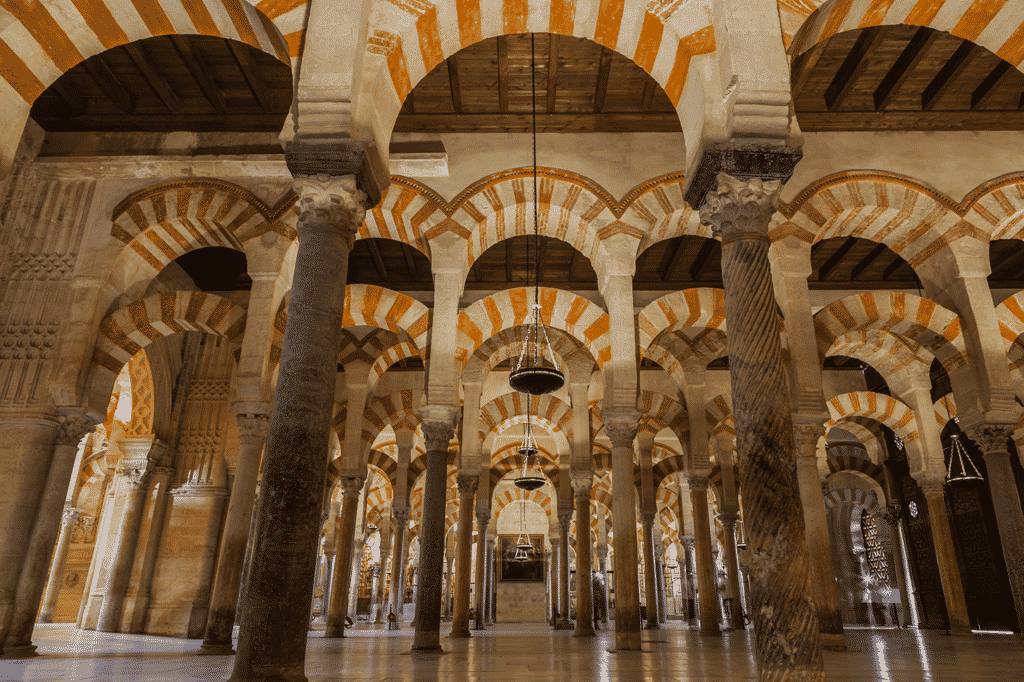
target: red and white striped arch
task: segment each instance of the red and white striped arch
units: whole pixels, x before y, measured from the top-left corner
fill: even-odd
[[[779,0],[784,32],[794,31],[788,52],[795,57],[837,33],[874,26],[906,24],[933,28],[973,42],[993,52],[1002,59],[1018,67],[1024,62],[1024,2],[1020,0],[832,0],[822,3],[817,0]]]
[[[347,285],[345,295],[343,327],[370,326],[388,330],[401,335],[406,334],[421,354],[425,353],[430,325],[431,314],[424,304],[402,293],[372,285]]]
[[[645,352],[657,336],[667,330],[690,328],[708,328],[726,330],[725,320],[724,291],[720,289],[708,288],[695,288],[674,292],[664,296],[647,305],[637,316],[640,349]]]

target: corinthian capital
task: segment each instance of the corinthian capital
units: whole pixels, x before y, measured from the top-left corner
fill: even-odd
[[[248,414],[240,413],[236,415],[236,421],[240,440],[244,443],[258,445],[262,445],[265,441],[269,432],[270,418],[270,414]]]
[[[968,429],[967,436],[978,445],[984,455],[1009,453],[1008,443],[1013,433],[1013,427],[1009,425],[985,423]]]
[[[425,441],[425,448],[427,452],[440,450],[441,451],[447,451],[450,442],[454,434],[454,425],[451,421],[445,420],[422,420],[421,427]]]
[[[55,443],[59,446],[77,446],[83,437],[94,429],[99,422],[97,418],[83,410],[71,409],[61,409],[59,416],[59,427]]]
[[[825,435],[825,430],[822,425],[809,423],[798,423],[793,426],[798,456],[815,456],[818,440]]]
[[[717,177],[718,187],[707,194],[704,205],[700,209],[700,218],[702,223],[711,227],[715,235],[725,241],[743,236],[766,236],[769,222],[777,207],[782,183],[777,180],[766,182],[759,178],[744,180],[720,172]]]
[[[593,485],[593,472],[573,472],[571,479],[571,487],[577,499],[584,498],[589,498]]]
[[[326,224],[335,229],[341,230],[351,244],[354,240],[356,231],[365,219],[366,194],[357,188],[355,176],[335,177],[324,175],[310,177],[298,176],[294,177],[294,188],[298,196],[297,204],[300,214],[297,226],[300,237],[305,229],[312,229]]]
[[[472,495],[476,492],[479,482],[479,475],[467,474],[458,474],[456,480],[456,482],[459,496],[468,495]]]
[[[619,447],[632,448],[632,444],[638,430],[638,415],[625,413],[621,414],[613,413],[604,415],[605,426],[605,430],[612,443],[612,448]]]
[[[343,497],[347,499],[353,499],[358,497],[365,481],[365,476],[342,476],[341,483]]]

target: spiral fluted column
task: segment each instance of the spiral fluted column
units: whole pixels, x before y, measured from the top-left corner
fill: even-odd
[[[730,373],[737,446],[751,559],[752,601],[757,661],[761,680],[824,680],[818,619],[811,591],[810,567],[805,544],[803,515],[795,473],[793,431],[786,376],[782,361],[779,321],[769,262],[769,223],[776,209],[781,182],[744,181],[720,172],[716,191],[709,192],[700,211],[701,222],[710,225],[722,242],[722,268],[729,333]]]
[[[236,657],[231,681],[278,679],[305,681],[304,664],[329,451],[330,423],[334,404],[338,349],[341,344],[348,259],[358,229],[365,217],[365,194],[357,188],[355,175],[296,178],[299,214],[297,223],[298,243],[281,360],[265,454],[263,475]]]
[[[341,514],[336,533],[335,567],[332,576],[324,638],[343,638],[345,627],[344,619],[348,612],[350,574],[352,570],[354,539],[358,509],[358,503],[365,479],[359,476],[346,476],[341,478],[342,496]]]
[[[591,518],[590,505],[593,476],[589,474],[585,476],[572,476],[571,483],[574,494],[576,511],[577,603],[577,617],[573,636],[578,637],[596,636],[593,626],[593,615],[591,537]]]
[[[479,474],[461,474],[456,477],[459,497],[459,518],[457,536],[454,601],[451,636],[457,638],[470,638],[469,623],[471,559],[472,545],[473,511],[475,495],[479,480]]]
[[[615,632],[614,651],[639,651],[641,647],[639,601],[639,590],[637,576],[638,559],[635,516],[636,491],[633,472],[634,461],[633,444],[638,425],[634,415],[624,417],[608,414],[605,418],[605,429],[612,443],[612,478],[614,507],[612,511],[613,523],[615,586]]]

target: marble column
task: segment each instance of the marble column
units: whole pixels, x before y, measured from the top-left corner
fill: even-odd
[[[576,513],[577,588],[577,614],[574,637],[584,637],[597,636],[593,627],[594,618],[591,569],[592,565],[591,546],[591,522],[590,499],[593,482],[592,475],[572,477],[572,487],[574,494]]]
[[[416,601],[416,624],[412,651],[441,651],[439,636],[441,617],[441,605],[445,556],[445,518],[448,446],[454,434],[454,420],[450,418],[436,419],[425,418],[421,425],[426,443],[426,455],[427,461],[424,485],[420,543],[420,555]]]
[[[495,600],[496,592],[495,585],[496,573],[495,558],[494,560],[495,539],[489,536],[487,544],[486,593],[486,625],[493,625],[496,621],[496,605]]]
[[[929,520],[944,597],[952,635],[971,635],[971,630],[964,590],[957,562],[954,543],[944,497],[944,489],[945,483],[943,474],[929,472],[914,476],[925,497],[929,515]]]
[[[486,591],[488,584],[486,577],[487,570],[488,528],[490,516],[489,511],[477,511],[476,515],[477,525],[477,537],[476,574],[475,578],[476,590],[475,608],[476,620],[472,627],[478,630],[484,629],[484,624],[486,620]]]
[[[122,609],[133,563],[135,558],[143,508],[149,483],[149,471],[145,463],[133,462],[127,467],[119,470],[118,475],[125,490],[125,496],[112,555],[111,564],[95,629],[100,632],[119,632],[121,623]]]
[[[615,419],[618,415],[606,415],[605,420],[605,429],[612,443],[612,477],[613,497],[616,508],[612,510],[613,526],[615,583],[615,637],[612,651],[637,651],[641,650],[639,599],[639,589],[637,577],[638,556],[637,551],[635,506],[636,494],[633,472],[634,463],[633,442],[637,429],[637,421],[631,417]]]
[[[777,208],[780,181],[741,180],[720,172],[716,190],[709,192],[700,211],[701,222],[710,225],[722,242],[722,263],[726,315],[729,322],[730,377],[737,447],[749,548],[755,558],[753,574],[753,617],[756,633],[755,648],[761,679],[786,680],[824,680],[819,625],[811,587],[810,564],[805,544],[803,515],[794,466],[794,445],[787,375],[782,360],[780,328],[768,254],[770,243],[768,225]]]
[[[5,658],[20,658],[35,656],[35,646],[31,643],[34,624],[46,584],[49,566],[60,529],[62,511],[73,470],[79,443],[84,436],[95,427],[96,421],[78,413],[70,415],[63,413],[54,445],[44,488],[38,502],[37,511],[23,562],[15,596],[14,608],[5,640],[0,643]]]
[[[654,534],[653,529],[655,513],[641,513],[641,520],[644,546],[643,550],[645,597],[647,612],[647,618],[646,629],[659,629],[657,615],[657,599],[655,582],[654,549]]]
[[[345,618],[348,612],[349,600],[349,585],[353,562],[353,549],[358,505],[364,481],[361,476],[344,476],[341,481],[343,499],[340,518],[336,532],[335,566],[332,577],[324,638],[344,638]]]
[[[40,623],[52,623],[58,596],[63,579],[63,574],[68,548],[75,525],[83,512],[78,509],[66,507],[63,512],[61,526],[45,590],[44,597],[38,621]]]
[[[570,528],[573,512],[572,508],[561,508],[557,515],[559,525],[561,541],[559,549],[558,564],[558,609],[559,615],[554,626],[556,630],[574,630],[574,624],[570,618],[570,597],[569,593],[570,577],[569,555],[570,543]]]
[[[166,514],[169,504],[170,486],[176,472],[173,467],[155,467],[150,474],[154,492],[147,541],[144,549],[134,597],[130,588],[126,598],[122,626],[127,634],[142,634],[152,595],[152,584],[163,536]]]
[[[739,583],[740,579],[735,534],[735,526],[738,515],[737,510],[725,510],[720,513],[719,518],[723,528],[723,541],[724,561],[726,568],[728,592],[727,597],[732,599],[728,625],[732,629],[743,629],[742,608]]]
[[[824,428],[815,424],[798,424],[795,428],[795,437],[797,449],[796,470],[803,512],[806,545],[811,567],[811,581],[821,632],[821,644],[823,648],[837,651],[846,650],[845,638],[833,563],[826,511],[817,460],[817,445],[824,432]]]
[[[296,178],[300,216],[297,222],[298,242],[286,328],[265,455],[258,510],[235,663],[231,679],[236,682],[270,678],[304,680],[304,663],[326,470],[329,456],[330,425],[334,403],[338,351],[341,341],[348,259],[358,228],[365,218],[365,194],[356,187],[355,175]]]
[[[1008,446],[1014,427],[1007,425],[985,424],[969,429],[968,436],[982,449],[987,471],[987,479],[990,489],[1004,558],[1019,625],[1024,629],[1024,514],[1010,461]]]
[[[664,551],[663,545],[659,550],[656,545],[655,559],[656,567],[656,585],[658,609],[658,622],[663,623],[667,622],[667,605],[665,585],[665,567],[663,559]]]
[[[452,597],[452,593],[454,585],[454,571],[455,557],[446,557],[446,569],[444,577],[444,595],[442,613],[442,620],[450,620],[452,613],[451,609]]]
[[[198,652],[205,655],[222,655],[233,654],[232,637],[245,552],[248,542],[261,456],[270,424],[270,415],[265,413],[240,413],[236,416],[239,438],[239,448],[227,514],[224,523],[204,640]]]
[[[359,589],[363,573],[363,563],[365,552],[366,537],[361,534],[354,539],[353,548],[353,553],[349,575],[347,607],[347,614],[354,621],[357,615]]]
[[[692,475],[688,480],[693,515],[694,537],[694,554],[698,595],[697,605],[701,635],[719,635],[720,629],[717,614],[717,587],[711,542],[710,521],[708,514],[707,497],[708,477],[699,475]]]
[[[557,618],[558,607],[557,590],[557,562],[559,553],[558,549],[560,542],[556,537],[550,540],[551,549],[545,553],[547,569],[548,596],[549,598],[549,613],[548,624],[553,626]]]
[[[410,511],[408,507],[392,507],[394,534],[392,550],[393,554],[391,579],[390,612],[396,616],[395,627],[401,627],[402,619],[404,600],[406,555],[406,535]]]
[[[460,474],[456,477],[459,497],[459,519],[457,532],[455,588],[451,637],[462,638],[469,638],[470,576],[471,570],[473,515],[475,496],[479,481],[479,474]]]
[[[380,562],[376,562],[370,566],[371,587],[370,596],[370,618],[373,619],[374,615],[373,611],[375,606],[378,602],[379,593],[381,580],[382,566]]]
[[[608,546],[605,544],[600,544],[596,549],[599,567],[599,572],[601,573],[603,585],[603,601],[604,605],[601,614],[602,622],[607,624],[609,619],[610,601],[610,589],[607,568],[607,560]]]
[[[687,602],[687,619],[690,625],[697,625],[697,579],[695,541],[694,536],[686,536],[683,538],[685,565],[683,568],[688,576],[688,586],[685,595]]]

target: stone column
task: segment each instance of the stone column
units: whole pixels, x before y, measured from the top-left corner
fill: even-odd
[[[349,575],[347,610],[349,617],[354,621],[357,615],[359,588],[361,582],[363,562],[365,551],[365,536],[360,534],[354,539],[353,546],[353,553]],[[361,499],[365,500],[365,496]]]
[[[654,553],[653,549],[654,539],[653,528],[655,513],[641,513],[641,520],[644,546],[643,551],[645,592],[647,612],[647,620],[646,629],[659,629],[657,615],[657,599],[655,581]]]
[[[550,540],[551,549],[545,553],[547,569],[548,592],[549,600],[549,625],[553,626],[556,619],[558,610],[557,587],[557,565],[559,541],[556,537]]]
[[[78,413],[61,415],[61,423],[55,440],[44,489],[39,499],[34,522],[22,566],[15,597],[14,608],[5,641],[0,642],[4,657],[21,658],[35,656],[35,647],[31,642],[34,623],[45,588],[49,566],[60,527],[61,513],[73,471],[79,443],[84,435],[95,427],[96,421]]]
[[[470,582],[474,500],[479,481],[479,474],[458,474],[457,481],[459,500],[459,519],[457,533],[455,590],[451,636],[457,638],[468,638],[470,634],[469,628]]]
[[[454,433],[453,420],[449,418],[439,419],[424,419],[421,426],[425,439],[427,463],[425,474],[420,542],[420,555],[416,601],[416,625],[412,651],[441,651],[439,640],[441,613],[442,584],[445,558],[445,520],[447,461],[448,447]]]
[[[57,599],[63,579],[63,574],[68,548],[75,525],[82,514],[82,510],[71,508],[65,508],[62,515],[62,522],[45,590],[44,597],[38,621],[40,623],[52,623]]]
[[[577,616],[574,637],[585,637],[596,636],[593,626],[593,612],[591,538],[591,521],[590,498],[593,481],[592,475],[577,475],[572,478],[572,486],[575,498],[576,514],[577,586]]]
[[[486,619],[486,591],[488,584],[486,577],[487,572],[488,528],[490,515],[489,511],[476,511],[477,527],[477,556],[475,581],[476,585],[476,598],[475,602],[476,620],[472,629],[483,630]]]
[[[558,568],[558,604],[559,616],[555,623],[555,630],[571,630],[575,628],[570,616],[570,597],[569,593],[570,577],[569,555],[570,537],[570,528],[573,512],[571,508],[559,510],[557,515],[560,531],[561,542],[559,547]]]
[[[348,612],[350,571],[352,571],[354,537],[359,501],[364,479],[358,476],[344,476],[341,481],[343,498],[340,518],[336,532],[335,568],[333,572],[330,593],[324,638],[343,638],[345,627],[344,619]]]
[[[810,565],[805,544],[803,515],[794,467],[794,445],[787,376],[782,361],[779,321],[768,256],[770,241],[767,231],[777,205],[780,181],[741,180],[720,172],[717,190],[709,192],[700,213],[702,223],[710,225],[722,241],[722,263],[726,314],[729,321],[730,374],[737,447],[750,549],[754,559],[752,604],[759,674],[763,680],[820,680],[824,678],[818,621],[811,588]]]
[[[697,580],[695,542],[694,536],[685,536],[683,540],[685,564],[683,568],[688,577],[688,585],[685,595],[686,601],[687,619],[690,625],[697,625],[697,601],[696,596]]]
[[[496,618],[495,588],[496,570],[494,555],[495,541],[493,537],[489,536],[487,543],[486,595],[486,608],[487,616],[486,625],[494,625]]]
[[[376,562],[370,566],[371,584],[370,609],[370,618],[373,619],[374,615],[373,611],[378,601],[381,578],[382,566],[381,562]]]
[[[393,507],[392,511],[394,532],[391,583],[391,604],[390,611],[395,614],[396,620],[395,625],[400,626],[402,622],[402,616],[404,600],[404,585],[406,558],[406,544],[405,539],[410,511],[408,507]]]
[[[636,569],[638,565],[635,506],[636,495],[633,472],[634,461],[633,444],[637,429],[637,422],[632,416],[624,418],[617,415],[606,415],[605,420],[605,429],[612,442],[612,486],[616,509],[612,510],[613,522],[615,585],[616,600],[615,611],[615,638],[612,651],[637,651],[641,650],[639,601],[639,592]]]
[[[987,470],[987,479],[990,489],[1006,566],[1019,624],[1024,629],[1024,514],[1010,461],[1008,444],[1013,432],[1013,427],[1008,425],[984,424],[970,429],[968,435],[982,450]]]
[[[904,544],[900,520],[900,508],[898,504],[892,503],[885,511],[883,516],[889,525],[892,538],[892,548],[898,585],[900,592],[903,620],[901,627],[911,626],[913,617],[910,603],[912,588],[908,583],[908,577],[905,570],[905,563]]]
[[[706,475],[692,475],[688,480],[693,514],[694,538],[694,553],[698,594],[699,621],[701,634],[708,635],[720,635],[716,604],[717,592],[714,563],[712,553],[710,527],[707,504],[707,493],[708,479]]]
[[[817,461],[817,443],[824,434],[824,428],[815,424],[798,424],[795,428],[795,437],[797,449],[796,470],[803,512],[806,545],[811,567],[811,582],[821,630],[821,643],[824,649],[840,651],[846,649],[843,625],[833,565],[831,543],[829,538],[827,517]]]
[[[607,571],[607,558],[608,548],[606,544],[601,544],[596,549],[599,566],[599,571],[602,576],[604,588],[604,608],[601,615],[603,623],[608,623],[610,604],[610,589]]]
[[[236,682],[270,678],[302,679],[303,672],[330,436],[347,275],[348,256],[365,215],[365,195],[356,186],[355,175],[295,179],[299,195],[298,246],[281,361],[265,455],[260,498],[236,659],[231,679]]]
[[[733,629],[743,629],[742,608],[740,595],[738,559],[735,537],[735,526],[738,514],[737,510],[724,510],[718,515],[723,527],[723,541],[724,561],[726,568],[728,588],[728,597],[732,599],[731,606],[728,626]]]
[[[222,655],[233,654],[232,637],[244,558],[248,542],[261,456],[270,424],[270,415],[265,413],[239,413],[236,418],[239,436],[239,450],[227,513],[224,524],[204,640],[198,652],[205,655]]]
[[[957,562],[951,528],[948,519],[944,496],[944,476],[940,473],[926,472],[915,476],[926,500],[938,567],[952,635],[971,635],[971,630],[962,581]]]
[[[149,472],[146,463],[135,462],[129,464],[129,468],[119,469],[118,475],[126,491],[112,556],[111,564],[97,621],[96,630],[100,632],[119,632],[123,603],[136,551],[143,507],[149,482]]]
[[[664,545],[656,546],[655,558],[656,568],[656,588],[658,600],[658,622],[663,623],[667,622],[667,603],[665,586]]]
[[[142,634],[152,594],[152,582],[162,540],[166,513],[168,508],[169,488],[176,470],[171,467],[155,467],[150,474],[152,486],[155,492],[148,536],[138,577],[138,585],[133,599],[130,588],[126,597],[122,627],[127,634]]]

